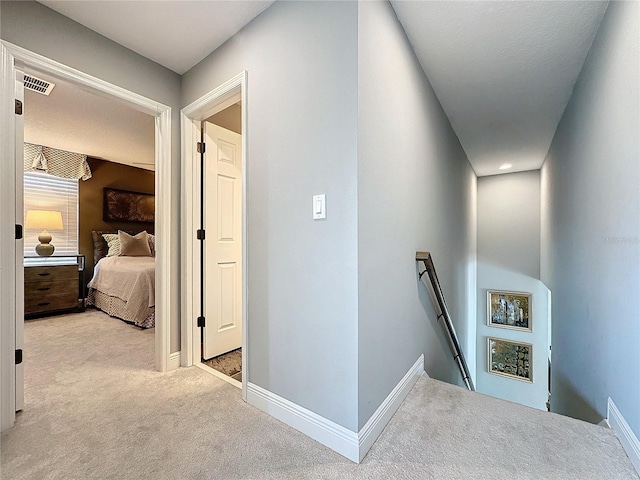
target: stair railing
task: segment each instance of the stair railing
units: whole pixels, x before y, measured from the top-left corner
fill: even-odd
[[[428,273],[429,278],[439,309],[438,319],[442,320],[443,328],[447,336],[448,342],[461,373],[464,381],[469,390],[474,391],[475,389],[468,368],[467,364],[460,346],[456,332],[451,319],[437,275],[430,252],[416,252],[416,261],[424,263],[425,270],[419,273],[419,281],[425,273]]]

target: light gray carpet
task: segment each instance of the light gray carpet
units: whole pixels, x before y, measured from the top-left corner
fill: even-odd
[[[37,320],[26,325],[26,365],[27,389],[26,410],[18,417],[17,426],[2,436],[1,479],[292,479],[563,479],[629,479],[638,478],[611,430],[479,395],[430,379],[420,379],[362,464],[357,465],[241,401],[239,390],[198,368],[182,369],[165,375],[152,371],[153,330],[144,332],[96,311]]]

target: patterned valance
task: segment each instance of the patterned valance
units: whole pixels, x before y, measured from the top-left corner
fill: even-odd
[[[28,171],[43,172],[60,177],[87,180],[93,176],[86,160],[86,155],[60,150],[44,146],[24,143],[24,170]]]

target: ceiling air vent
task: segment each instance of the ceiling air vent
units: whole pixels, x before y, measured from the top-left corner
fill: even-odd
[[[24,78],[24,86],[26,89],[34,91],[44,95],[49,95],[55,86],[55,84],[49,82],[32,76],[25,73]]]

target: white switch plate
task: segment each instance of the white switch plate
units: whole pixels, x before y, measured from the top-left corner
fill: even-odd
[[[313,195],[313,220],[322,219],[326,218],[326,194],[321,194],[319,195]]]

